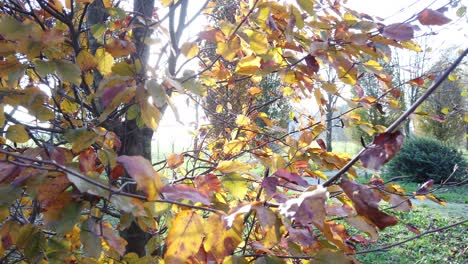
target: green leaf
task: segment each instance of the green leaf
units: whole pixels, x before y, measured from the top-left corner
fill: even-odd
[[[47,76],[46,75],[54,73],[56,70],[56,65],[54,62],[50,62],[37,59],[33,60],[33,61],[35,65],[35,70],[36,68],[37,73],[43,77]]]
[[[79,66],[67,60],[55,60],[56,67],[57,73],[63,82],[69,82],[78,85],[81,83],[81,70]]]
[[[95,132],[87,130],[86,128],[82,128],[78,129],[71,129],[66,131],[64,135],[65,139],[69,142],[73,144],[71,149],[75,152],[79,152],[87,148],[91,145],[95,143],[98,137],[98,136]]]
[[[313,16],[315,14],[314,9],[314,1],[312,0],[297,0],[298,5],[305,11],[311,15]]]
[[[458,17],[462,17],[465,16],[467,8],[466,6],[462,6],[458,8],[456,12],[456,14]]]
[[[28,141],[29,139],[29,135],[27,131],[23,125],[18,125],[20,124],[16,125],[12,125],[8,127],[6,134],[6,138],[16,143],[24,143]]]
[[[85,256],[86,256],[98,259],[100,255],[102,250],[101,242],[100,238],[96,234],[96,229],[97,225],[96,220],[92,218],[88,218],[81,226],[80,239],[83,246],[83,252]]]
[[[153,103],[158,107],[160,108],[164,106],[166,104],[167,100],[167,96],[162,85],[158,83],[155,79],[151,79],[146,82],[146,87],[153,99]]]

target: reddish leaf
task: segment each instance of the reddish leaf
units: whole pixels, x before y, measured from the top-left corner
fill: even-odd
[[[114,180],[118,179],[119,178],[125,174],[125,172],[124,168],[121,164],[117,164],[111,171],[110,177]]]
[[[130,176],[136,181],[137,185],[137,189],[142,190],[147,194],[149,200],[154,200],[159,198],[159,194],[162,184],[160,177],[157,173],[153,168],[151,163],[143,157],[139,156],[126,156],[124,155],[117,158],[117,162],[121,163],[124,167]]]
[[[299,175],[295,173],[290,172],[284,169],[279,169],[281,170],[276,171],[274,175],[279,178],[283,179],[289,182],[294,183],[301,186],[309,186],[308,182],[305,180]]]
[[[96,161],[97,155],[93,148],[89,148],[79,154],[79,163],[80,171],[86,174],[86,173],[91,172],[96,170]]]
[[[362,88],[359,84],[357,84],[354,86],[355,90],[355,91],[359,98],[360,98],[364,97],[365,93],[364,95],[364,90]]]
[[[414,233],[416,234],[420,234],[421,232],[420,230],[413,225],[411,224],[406,224],[406,226],[408,229],[409,230]]]
[[[404,41],[411,40],[414,36],[414,30],[412,25],[405,23],[396,23],[384,27],[383,30],[383,36],[400,41]]]
[[[355,235],[349,238],[349,240],[354,242],[360,244],[368,245],[369,243],[369,242],[366,238],[361,235],[357,234],[358,235]]]
[[[317,139],[316,141],[320,147],[323,151],[326,151],[327,149],[325,142],[324,143],[323,139]]]
[[[8,162],[2,161],[0,161],[0,183],[8,179],[11,179],[15,177],[20,173],[21,169],[17,166]]]
[[[178,184],[176,185],[167,185],[163,187],[161,191],[164,196],[167,200],[176,201],[180,199],[184,199],[189,200],[195,203],[199,202],[208,205],[210,204],[210,200],[206,194],[200,192],[194,188],[183,184]]]
[[[326,211],[328,216],[337,216],[341,217],[346,216],[353,214],[354,211],[353,208],[348,205],[345,204],[341,205],[337,203],[331,203],[326,205]]]
[[[294,167],[297,169],[304,169],[309,167],[309,162],[306,160],[299,160],[294,162]]]
[[[448,23],[452,20],[443,15],[442,13],[437,10],[428,9],[424,9],[417,17],[419,21],[422,25],[443,25]]]
[[[384,229],[385,227],[395,225],[398,221],[394,217],[382,212],[378,208],[378,202],[380,201],[380,197],[379,197],[368,187],[347,179],[343,179],[340,184],[341,187],[347,196],[351,199],[358,214],[366,217],[380,229]]]
[[[403,142],[404,137],[401,132],[397,131],[392,133],[382,133],[375,136],[372,144],[366,148],[360,157],[361,162],[365,167],[369,169],[378,170],[387,162],[395,156],[400,149]]]
[[[206,175],[201,175],[196,177],[194,181],[197,187],[198,191],[206,195],[207,196],[211,196],[213,193],[220,192],[222,188],[221,182],[219,181],[218,177],[213,174],[204,174]]]
[[[102,105],[104,108],[111,103],[114,98],[128,86],[128,84],[126,83],[120,83],[116,85],[115,86],[109,87],[102,92],[102,97],[101,95],[102,101]]]
[[[410,84],[420,86],[424,85],[424,79],[420,77],[413,79],[409,81]]]
[[[290,242],[297,243],[305,247],[309,246],[316,242],[316,238],[312,231],[310,229],[300,228],[295,228],[289,227],[288,230],[288,239]]]
[[[434,185],[434,180],[430,179],[432,180],[427,181],[423,184],[417,189],[416,194],[424,194],[428,193],[430,188]]]
[[[127,241],[121,237],[113,230],[112,226],[108,223],[105,223],[96,228],[98,230],[102,230],[102,234],[103,238],[107,243],[111,247],[122,256],[125,254],[125,250],[127,243]]]
[[[293,198],[286,201],[280,204],[279,209],[280,214],[284,215],[284,216],[296,221],[298,223],[305,225],[311,223],[322,225],[325,219],[326,215],[325,206],[325,202],[328,198],[328,191],[319,184],[316,189],[312,191],[307,191],[303,193],[297,198]]]
[[[319,71],[320,67],[320,66],[317,61],[315,57],[315,56],[308,54],[305,58],[306,63],[310,70],[312,70],[312,72],[317,73]]]
[[[224,42],[225,40],[225,38],[223,34],[220,30],[216,29],[210,29],[212,30],[203,31],[198,34],[201,39],[204,39],[213,42],[217,43],[220,42]]]
[[[274,177],[266,177],[262,182],[262,186],[265,190],[267,194],[271,196],[272,195],[275,193],[276,193],[276,188],[278,185],[278,178]]]

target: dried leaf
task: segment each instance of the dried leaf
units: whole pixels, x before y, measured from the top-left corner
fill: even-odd
[[[413,26],[407,23],[396,23],[384,27],[383,32],[383,36],[400,41],[404,41],[411,40],[414,36],[414,31]]]
[[[195,203],[199,202],[209,206],[210,202],[210,199],[204,194],[200,192],[194,188],[183,184],[178,184],[176,185],[168,185],[164,186],[161,190],[161,192],[166,199],[168,200],[177,201],[181,199],[189,200]]]
[[[423,10],[423,11],[419,13],[417,17],[419,21],[422,25],[443,25],[448,23],[452,20],[443,15],[441,12],[427,8]]]
[[[380,229],[397,224],[399,222],[394,217],[382,212],[378,208],[378,202],[380,201],[380,197],[376,194],[368,187],[347,179],[343,179],[340,184],[341,187],[345,193],[351,200],[358,214],[366,217],[374,224]]]
[[[372,144],[366,148],[360,157],[361,162],[366,168],[375,170],[379,170],[382,166],[396,155],[400,149],[400,148],[403,143],[404,137],[401,132],[397,131],[392,133],[382,133],[375,136]]]

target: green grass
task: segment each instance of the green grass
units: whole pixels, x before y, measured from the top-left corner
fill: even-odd
[[[391,248],[386,251],[374,252],[356,256],[361,263],[435,263],[461,263],[468,258],[467,246],[468,240],[467,224],[451,228],[442,232],[430,234],[416,239],[396,247]],[[447,217],[422,208],[420,208],[408,213],[401,213],[400,216],[404,222],[410,223],[418,228],[422,233],[432,224],[432,228],[446,226],[460,221],[460,218],[454,217]],[[415,235],[415,234],[409,231],[403,223],[396,226],[388,228],[380,232],[381,236],[377,243],[369,246],[359,246],[357,251],[361,251],[380,247],[384,245],[393,244]]]

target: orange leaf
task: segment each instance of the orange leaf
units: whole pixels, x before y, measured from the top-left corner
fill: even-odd
[[[167,159],[167,164],[169,168],[174,169],[178,167],[183,164],[184,160],[184,156],[180,154],[172,153],[172,155],[171,153]]]

